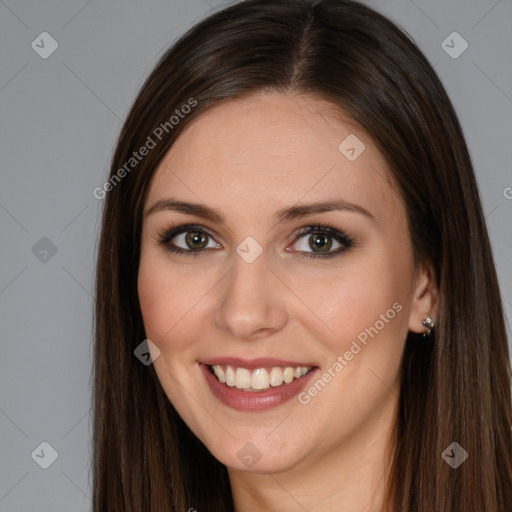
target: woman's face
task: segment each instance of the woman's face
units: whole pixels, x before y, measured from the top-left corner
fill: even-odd
[[[274,472],[316,463],[320,458],[372,442],[390,424],[399,391],[399,365],[408,330],[423,332],[421,322],[433,307],[430,274],[421,268],[415,274],[404,206],[390,183],[389,171],[373,143],[359,130],[333,117],[332,105],[315,98],[275,92],[228,101],[205,112],[186,128],[155,172],[145,205],[138,290],[147,338],[153,343],[154,368],[164,391],[184,421],[217,459],[232,469]],[[169,229],[195,225],[167,235]],[[219,378],[210,372],[215,363]]]

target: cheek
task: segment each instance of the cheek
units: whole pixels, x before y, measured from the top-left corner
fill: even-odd
[[[179,318],[185,314],[183,310],[187,301],[186,290],[175,291],[179,288],[168,267],[157,259],[149,256],[141,258],[138,276],[138,296],[145,329],[147,337],[158,345],[170,334]]]
[[[409,261],[405,257],[397,263],[396,255],[388,251],[379,251],[368,257],[355,256],[352,260],[338,267],[335,272],[328,278],[322,273],[303,275],[296,283],[297,294],[309,308],[309,329],[315,331],[330,353],[342,354],[351,348],[353,340],[359,340],[361,345],[377,336],[381,339],[387,338],[392,344],[406,333],[407,320],[406,316],[411,267]]]
[[[206,323],[204,317],[207,313],[204,304],[206,295],[210,294],[218,277],[213,273],[203,270],[200,266],[192,265],[186,269],[170,262],[166,255],[162,255],[157,251],[147,250],[141,257],[138,275],[138,295],[146,336],[161,349],[166,355],[183,353],[193,347],[202,336],[202,329]]]

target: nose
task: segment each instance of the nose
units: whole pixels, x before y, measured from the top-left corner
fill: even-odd
[[[253,263],[248,263],[235,253],[232,267],[223,281],[215,315],[215,323],[217,327],[228,332],[230,336],[242,340],[255,340],[269,336],[281,330],[286,325],[288,318],[287,306],[290,302],[286,295],[286,288],[269,267],[263,253]]]

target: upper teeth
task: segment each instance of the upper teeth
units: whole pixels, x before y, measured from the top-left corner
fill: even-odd
[[[267,389],[271,386],[275,387],[281,385],[283,382],[288,383],[304,375],[310,371],[312,367],[286,367],[259,368],[252,370],[240,367],[215,365],[211,367],[220,382],[225,383],[229,386],[247,390],[263,390]]]

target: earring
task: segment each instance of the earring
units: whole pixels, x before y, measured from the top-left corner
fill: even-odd
[[[422,320],[422,324],[425,328],[426,329],[423,334],[423,337],[429,337],[431,334],[431,332],[434,327],[434,323],[432,319],[431,319],[428,315],[423,322]]]

